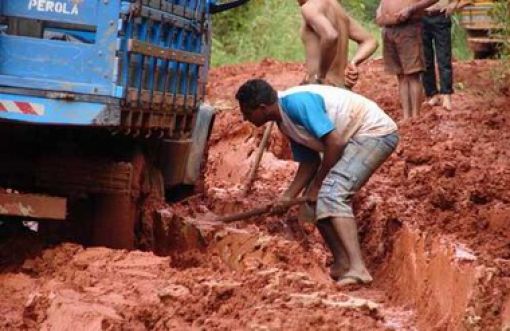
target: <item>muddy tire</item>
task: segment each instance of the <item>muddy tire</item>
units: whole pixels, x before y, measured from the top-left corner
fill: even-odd
[[[105,194],[95,196],[94,201],[94,221],[92,235],[92,241],[94,245],[104,246],[119,249],[133,249],[135,242],[134,228],[136,220],[137,211],[137,207],[136,203],[129,194]]]
[[[149,159],[138,153],[133,160],[134,174],[133,190],[137,206],[137,218],[134,225],[135,243],[135,248],[147,251],[153,251],[155,247],[155,231],[154,220],[157,209],[164,206],[165,189],[163,176],[161,170],[148,160]]]
[[[154,245],[153,223],[151,215],[154,209],[163,199],[164,195],[163,178],[160,171],[150,163],[144,153],[138,151],[132,158],[131,162],[133,169],[130,194],[103,194],[94,196],[94,211],[92,237],[92,244],[96,245],[119,249],[131,249],[138,248],[150,251]]]
[[[209,146],[208,144],[204,149],[203,156],[203,160],[200,167],[200,173],[194,184],[182,184],[170,186],[165,188],[165,197],[166,201],[173,203],[183,200],[196,195],[201,195],[205,194],[206,190],[205,182],[205,178],[207,170]]]

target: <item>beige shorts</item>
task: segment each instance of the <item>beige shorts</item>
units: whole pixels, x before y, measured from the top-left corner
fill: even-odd
[[[355,193],[367,182],[370,177],[377,169],[392,153],[395,149],[399,141],[399,134],[397,132],[379,137],[365,137],[351,138],[345,148],[342,157],[330,171],[324,180],[318,196],[315,214],[315,221],[331,217],[354,217],[352,206],[352,199]]]
[[[410,22],[406,23],[384,28],[382,33],[383,45],[383,53],[385,69],[388,73],[399,75],[404,74],[412,74],[422,72],[425,68],[424,63],[422,37],[421,22]]]

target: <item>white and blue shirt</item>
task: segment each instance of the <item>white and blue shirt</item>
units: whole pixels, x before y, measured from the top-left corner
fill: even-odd
[[[309,160],[316,157],[317,153],[323,152],[324,148],[321,138],[336,129],[345,141],[352,137],[363,136],[377,137],[395,132],[397,127],[394,121],[374,102],[360,95],[345,89],[323,85],[305,85],[292,88],[279,93],[279,104],[282,117],[282,121],[279,125],[281,131],[290,138],[294,159],[299,162]]]

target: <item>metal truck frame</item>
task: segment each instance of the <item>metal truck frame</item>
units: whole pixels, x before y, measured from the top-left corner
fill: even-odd
[[[498,30],[502,28],[496,21],[491,12],[496,2],[492,0],[471,0],[469,5],[463,8],[460,14],[460,25],[464,27],[468,36],[468,44],[473,53],[475,58],[486,58],[495,55],[499,50],[505,41],[502,36],[498,36]]]
[[[223,3],[201,0],[0,0],[0,140],[0,187],[7,187],[13,190],[0,192],[0,214],[9,218],[43,220],[68,220],[64,222],[40,222],[42,232],[56,233],[64,228],[70,239],[93,245],[104,245],[115,248],[152,248],[155,233],[152,225],[141,216],[142,205],[165,196],[164,192],[181,185],[194,185],[200,176],[204,152],[214,117],[214,109],[203,104],[211,50],[211,14],[236,7],[249,1],[240,0]]]

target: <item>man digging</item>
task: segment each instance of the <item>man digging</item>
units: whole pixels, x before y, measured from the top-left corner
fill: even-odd
[[[341,285],[370,283],[372,278],[363,261],[359,244],[356,224],[352,208],[352,198],[374,172],[394,151],[399,141],[396,123],[372,101],[362,96],[344,89],[325,85],[305,85],[292,88],[278,94],[270,84],[260,79],[245,81],[236,94],[244,119],[257,126],[261,126],[270,121],[276,122],[279,128],[290,140],[294,158],[299,164],[295,178],[280,199],[278,205],[295,198],[306,188],[304,195],[315,210],[314,220],[320,232],[333,256],[333,263],[330,270],[331,277]]]

